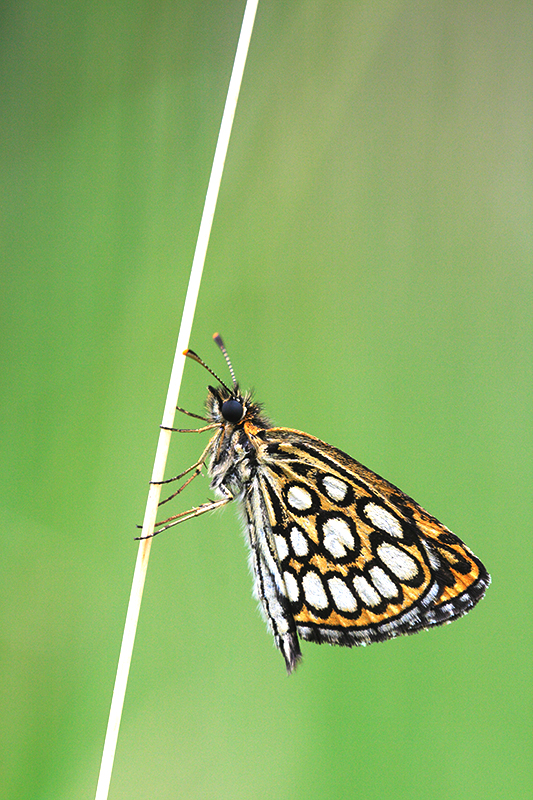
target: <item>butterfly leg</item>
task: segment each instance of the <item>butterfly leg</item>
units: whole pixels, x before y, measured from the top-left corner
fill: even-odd
[[[169,496],[158,503],[158,507],[166,503],[174,498],[184,490],[195,478],[201,474],[201,468],[202,464],[198,464],[193,466],[194,470],[193,474],[173,493]]]
[[[161,526],[159,530],[155,530],[151,535],[143,537],[136,537],[137,540],[148,538],[152,538],[162,532],[180,523],[208,512],[225,505],[233,500],[233,496],[222,487],[226,496],[217,501],[210,501],[188,511],[182,512],[156,524],[156,527]]]
[[[174,432],[181,432],[179,433],[188,432],[202,432],[216,428],[220,427],[219,423],[215,423],[196,429],[182,429],[164,426],[162,425],[159,427],[163,430],[166,430]]]
[[[180,412],[197,419],[205,421],[209,421],[208,417],[204,417],[188,411],[182,408],[183,407],[176,406],[176,410],[180,411]]]
[[[157,505],[162,505],[175,497],[201,473],[201,468],[205,461],[212,443],[209,442],[197,462],[196,462],[186,470],[174,477],[158,482],[150,482],[156,485],[160,485],[173,482],[179,480],[187,475],[191,472],[194,472],[183,485],[178,488],[178,490],[162,501]]]

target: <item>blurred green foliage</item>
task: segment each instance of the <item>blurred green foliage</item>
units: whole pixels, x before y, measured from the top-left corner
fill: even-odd
[[[154,542],[110,798],[265,798],[486,800],[530,798],[531,586],[531,465],[532,103],[533,7],[529,2],[268,2],[260,4],[209,252],[191,346],[221,373],[226,368],[210,340],[215,329],[223,333],[242,385],[253,385],[274,421],[323,437],[393,481],[459,534],[486,563],[494,578],[485,600],[467,618],[429,633],[359,650],[303,645],[304,663],[290,680],[254,605],[238,516],[233,509],[194,521]],[[93,797],[135,556],[135,524],[141,520],[198,224],[244,4],[233,0],[44,3],[4,2],[0,19],[2,236],[2,562],[2,799],[62,800]],[[200,412],[205,395],[206,373],[189,362],[180,403]],[[205,438],[183,436],[174,440],[169,475],[193,463]],[[206,498],[206,480],[182,498],[183,508]]]

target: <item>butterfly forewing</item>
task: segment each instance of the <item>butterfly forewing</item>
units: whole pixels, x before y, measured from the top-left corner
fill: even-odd
[[[170,519],[172,525],[236,499],[243,504],[255,593],[290,674],[301,658],[298,638],[348,646],[363,645],[446,623],[466,613],[483,595],[491,580],[486,569],[461,540],[401,491],[341,451],[316,438],[296,430],[272,427],[250,394],[242,395],[232,373],[233,387],[210,387],[206,405],[210,426],[218,429],[195,468],[205,461],[213,489],[223,497]],[[225,356],[230,363],[219,336],[215,337]],[[194,360],[211,370],[193,353]]]

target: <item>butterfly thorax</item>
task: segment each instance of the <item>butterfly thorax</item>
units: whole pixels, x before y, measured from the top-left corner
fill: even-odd
[[[257,467],[256,449],[251,441],[250,434],[271,427],[271,423],[262,413],[261,406],[253,401],[251,393],[242,394],[237,384],[231,392],[223,387],[215,388],[210,386],[206,404],[209,420],[220,425],[219,429],[210,442],[210,456],[208,470],[211,481],[211,488],[220,492],[225,488],[237,499],[242,499],[245,489],[250,483],[255,474]],[[240,414],[240,419],[234,419]]]

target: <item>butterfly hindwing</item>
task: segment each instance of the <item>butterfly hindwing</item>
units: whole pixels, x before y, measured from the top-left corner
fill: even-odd
[[[299,635],[306,639],[352,646],[383,640],[446,622],[464,614],[482,595],[487,584],[487,576],[481,564],[458,538],[420,508],[413,500],[345,454],[308,435],[287,429],[272,429],[262,432],[262,441],[258,448],[258,496],[265,498],[262,525],[269,529],[269,558],[276,562],[277,586],[284,603],[288,597]]]
[[[295,621],[287,594],[284,580],[280,568],[280,561],[273,536],[268,507],[258,479],[254,479],[250,483],[244,499],[244,507],[246,518],[246,532],[250,550],[250,564],[254,580],[254,593],[260,604],[263,615],[274,637],[276,645],[284,656],[289,673],[294,670],[301,657]]]

